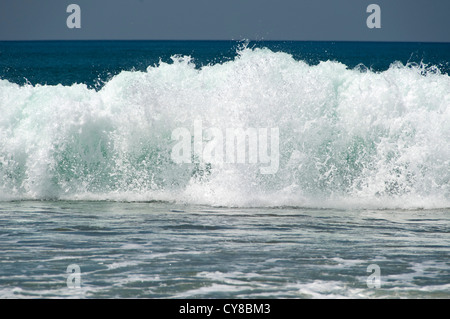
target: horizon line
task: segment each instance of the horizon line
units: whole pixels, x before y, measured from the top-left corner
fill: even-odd
[[[238,40],[234,39],[0,39],[0,42],[112,42],[116,41],[127,42],[148,42],[152,41],[157,42],[326,42],[353,43],[357,42],[364,43],[425,43],[446,44],[450,44],[450,41],[431,41],[393,40],[304,40],[282,39],[242,39]]]

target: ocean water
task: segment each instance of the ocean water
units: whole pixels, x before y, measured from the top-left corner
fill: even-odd
[[[0,298],[450,298],[450,44],[410,43],[165,41],[90,41],[84,42],[0,42]],[[264,175],[260,172],[268,162],[250,162],[250,139],[244,162],[206,161],[197,158],[195,136],[192,160],[182,164],[174,160],[175,134],[180,128],[195,135],[198,123],[222,133],[229,129],[276,128],[279,135],[276,145],[270,144],[270,155],[277,155],[276,171]],[[211,136],[200,130],[201,147],[211,146]]]

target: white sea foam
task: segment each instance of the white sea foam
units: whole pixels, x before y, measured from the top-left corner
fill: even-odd
[[[314,66],[296,60],[286,53],[276,53],[266,49],[243,49],[233,61],[196,68],[189,57],[173,56],[173,63],[149,67],[146,72],[121,72],[97,92],[80,83],[70,86],[18,85],[0,79],[0,200],[23,199],[80,199],[142,201],[163,200],[201,204],[235,206],[284,206],[433,208],[450,206],[450,77],[420,66],[405,66],[395,63],[383,73],[349,68],[338,62],[326,61]],[[200,163],[179,164],[171,161],[172,132],[179,127],[191,128],[199,118],[205,126],[220,128],[279,128],[280,164],[276,174],[262,176],[256,164],[233,164],[211,165]]]

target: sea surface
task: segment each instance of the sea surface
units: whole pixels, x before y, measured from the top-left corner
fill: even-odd
[[[0,42],[0,298],[450,298],[450,43],[284,42],[208,41],[38,41],[34,42]],[[228,157],[225,136],[228,129],[278,132],[278,139],[258,140],[258,161],[252,161],[250,134],[240,162],[237,141],[235,157]],[[190,135],[188,160],[180,163],[174,156],[180,131]],[[262,146],[266,144],[272,162],[263,161]],[[261,173],[270,164],[277,169],[268,173]]]

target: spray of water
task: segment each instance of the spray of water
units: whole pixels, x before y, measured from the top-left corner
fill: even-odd
[[[122,72],[111,79],[99,90],[89,89],[84,83],[70,86],[18,85],[0,79],[0,200],[21,199],[165,200],[214,205],[249,206],[298,205],[302,206],[425,207],[450,207],[450,77],[423,65],[403,65],[395,62],[388,70],[377,73],[362,67],[351,69],[340,63],[328,61],[312,66],[292,58],[289,54],[262,49],[242,48],[235,60],[197,68],[189,57],[173,56],[173,63],[161,63],[142,72]],[[228,128],[279,128],[279,168],[275,174],[260,174],[260,166],[250,163],[233,163],[216,165],[209,163],[175,163],[170,155],[176,142],[172,138],[172,132],[180,127],[192,129],[195,120],[201,120],[205,127],[214,127],[224,131]]]

